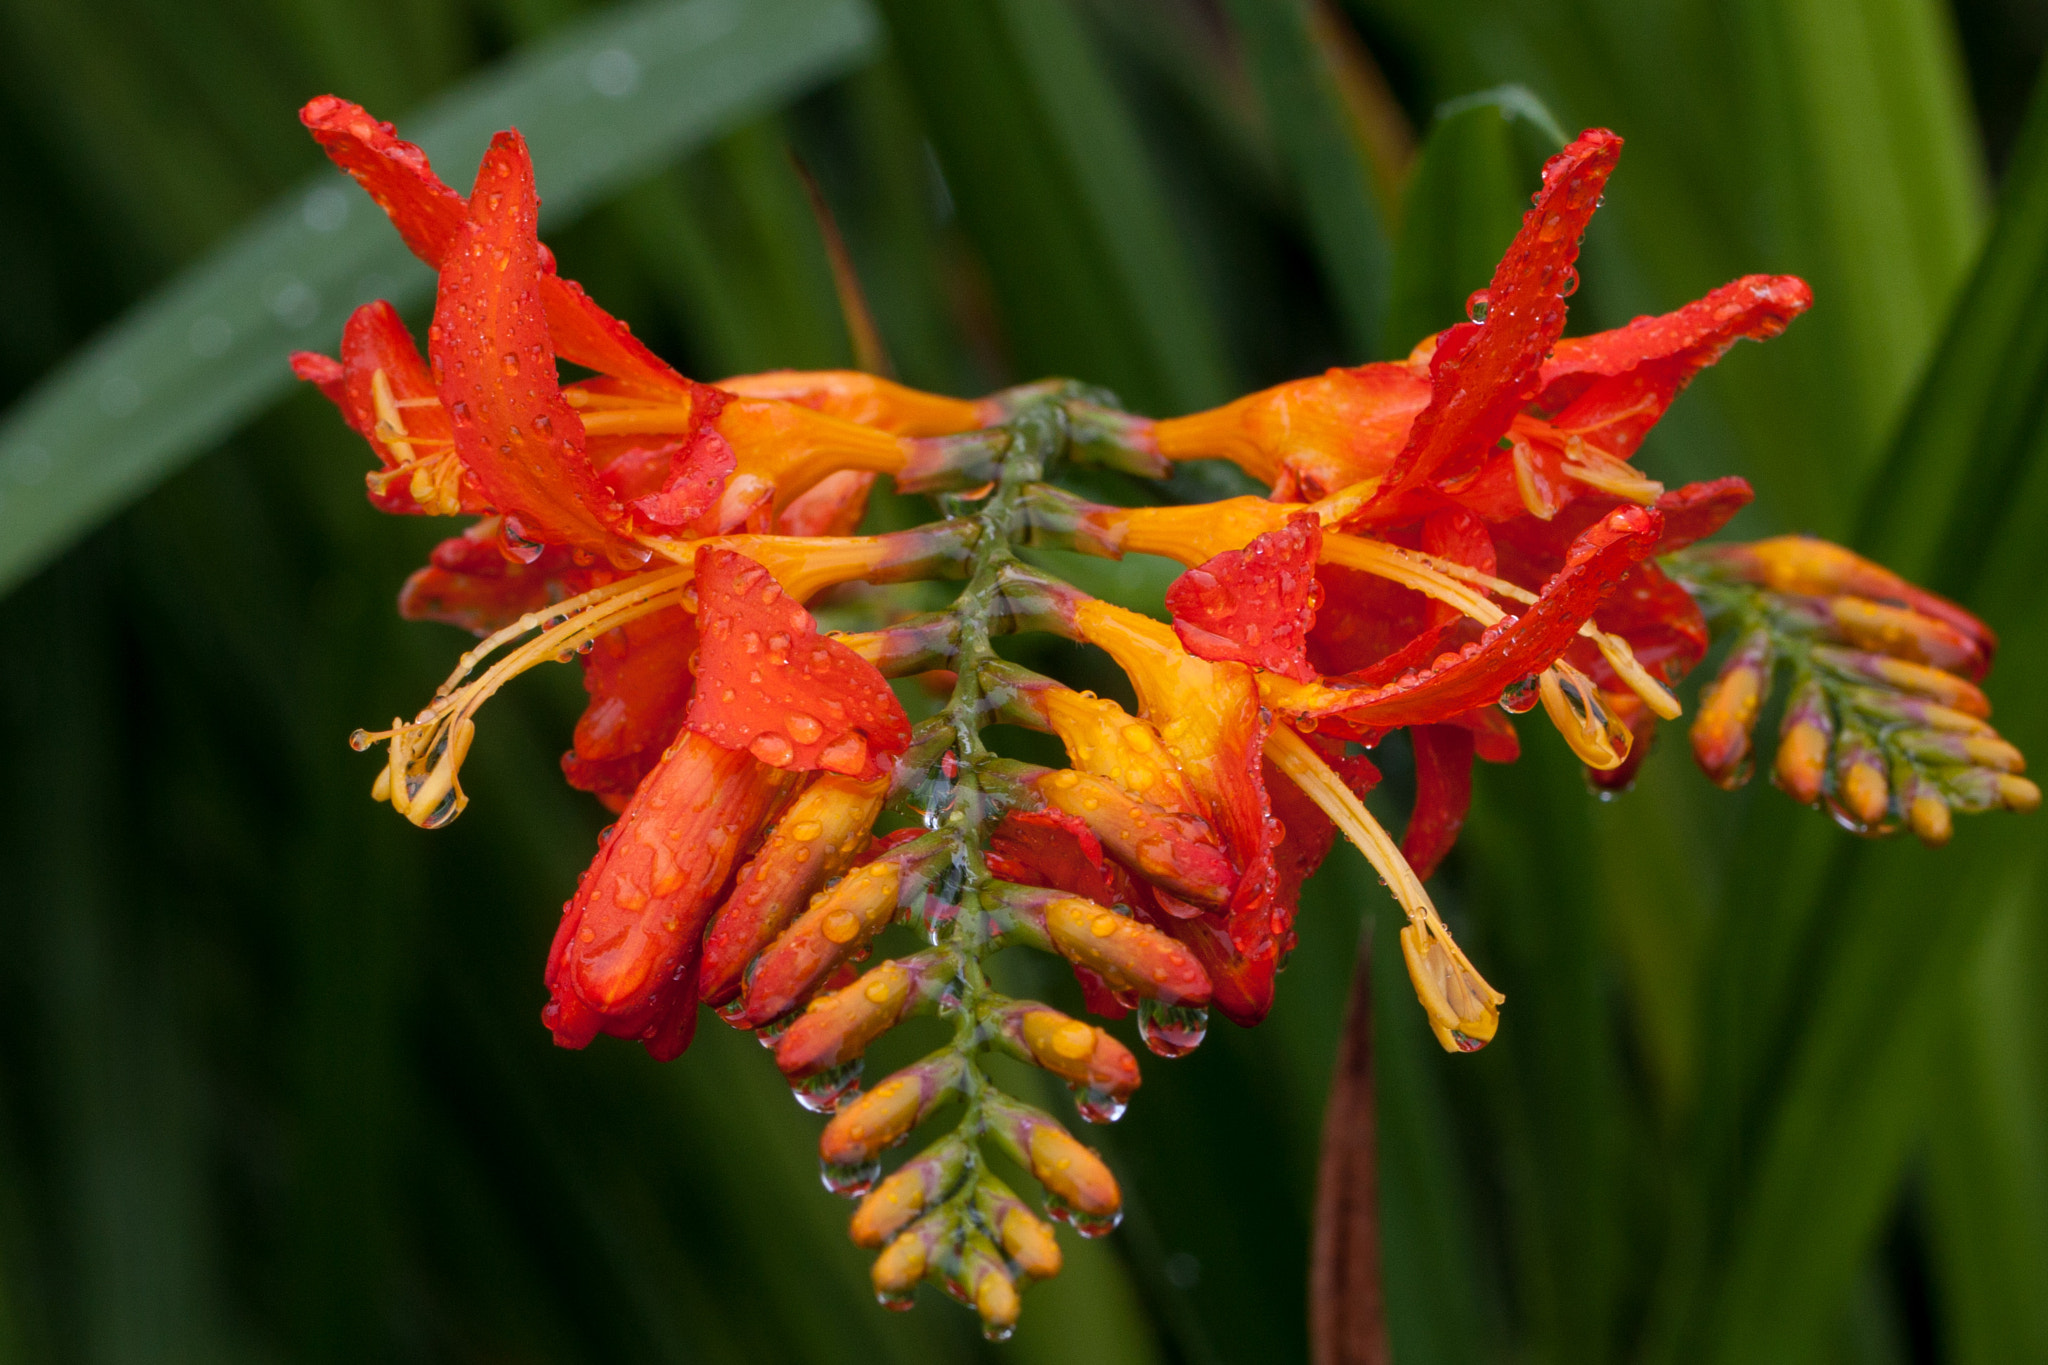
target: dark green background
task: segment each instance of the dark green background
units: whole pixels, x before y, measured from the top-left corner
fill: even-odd
[[[537,1024],[541,951],[602,816],[554,767],[580,699],[572,669],[532,676],[492,705],[467,774],[476,809],[427,836],[366,799],[372,766],[341,742],[352,726],[417,707],[463,644],[451,631],[396,621],[392,593],[442,527],[374,515],[358,492],[367,452],[309,392],[237,430],[1,601],[0,805],[0,1359],[68,1361],[1259,1361],[1303,1358],[1306,1244],[1319,1112],[1361,919],[1391,932],[1385,893],[1348,853],[1316,884],[1273,1019],[1147,1071],[1130,1118],[1101,1138],[1128,1191],[1130,1218],[1030,1297],[1016,1341],[989,1348],[950,1304],[884,1314],[814,1168],[815,1129],[753,1043],[714,1025],[672,1066],[613,1042],[562,1054]],[[799,148],[837,209],[902,377],[955,393],[1055,371],[1116,387],[1135,408],[1170,414],[1332,363],[1403,351],[1483,284],[1549,145],[1511,97],[1438,116],[1447,100],[1519,82],[1569,130],[1604,122],[1630,141],[1588,245],[1574,331],[1672,307],[1743,271],[1805,274],[1818,304],[1782,341],[1740,349],[1682,399],[1641,460],[1667,482],[1734,471],[1759,487],[1749,530],[1806,529],[1845,539],[1968,603],[2007,637],[1991,689],[2007,734],[2048,754],[2048,621],[2038,590],[2048,543],[2048,93],[2032,98],[2048,17],[2025,0],[1353,0],[1336,18],[1378,65],[1424,155],[1397,204],[1344,111],[1341,63],[1292,0],[878,0],[886,51],[680,158],[551,236],[566,269],[694,375],[850,361],[827,265],[784,148]],[[1386,1277],[1398,1361],[1982,1362],[2048,1359],[2048,1037],[2040,816],[1969,819],[1949,850],[1862,846],[1763,786],[1729,797],[1706,786],[1671,735],[1628,797],[1597,804],[1552,736],[1526,725],[1524,762],[1484,773],[1468,838],[1438,880],[1448,914],[1509,1003],[1494,1047],[1455,1059],[1430,1044],[1391,951],[1378,957]],[[391,118],[592,12],[548,0],[3,0],[0,13],[0,392],[10,401],[318,165],[293,110],[331,88]]]

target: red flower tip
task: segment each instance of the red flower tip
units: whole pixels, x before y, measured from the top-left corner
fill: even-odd
[[[1313,514],[1293,515],[1282,528],[1260,535],[1239,551],[1227,551],[1184,573],[1169,589],[1166,599],[1176,633],[1191,653],[1208,660],[1244,662],[1305,683],[1317,677],[1304,652],[1320,598],[1316,575],[1322,537],[1319,521]]]
[[[411,251],[431,267],[439,268],[467,211],[463,198],[435,175],[423,150],[399,138],[393,125],[376,120],[360,106],[330,94],[310,100],[300,111],[301,121],[336,165],[353,177],[390,218]]]
[[[704,546],[696,557],[700,633],[699,682],[687,727],[728,749],[747,751],[771,766],[794,770],[823,770],[870,778],[883,772],[882,755],[902,752],[911,737],[907,715],[879,671],[844,644],[820,633],[811,615],[782,589],[768,569],[746,556],[720,547]]]
[[[300,380],[314,384],[331,401],[341,408],[345,419],[350,417],[343,395],[344,368],[339,361],[320,353],[307,351],[296,351],[288,359],[294,375]]]

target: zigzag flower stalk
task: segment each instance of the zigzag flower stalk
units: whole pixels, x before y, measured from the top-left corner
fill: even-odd
[[[1123,1199],[1109,1167],[1052,1115],[997,1087],[987,1059],[1014,1056],[1067,1084],[1084,1121],[1113,1122],[1141,1081],[1133,1051],[1100,1025],[996,988],[986,967],[994,951],[1023,944],[1067,962],[1085,1008],[1171,1058],[1201,1043],[1211,1007],[1248,1026],[1270,1010],[1301,890],[1341,832],[1362,850],[1409,919],[1401,940],[1416,993],[1445,1049],[1469,1052],[1495,1036],[1504,999],[1458,946],[1423,884],[1457,839],[1477,758],[1506,763],[1520,751],[1512,716],[1540,706],[1598,784],[1623,788],[1716,625],[1736,640],[1692,727],[1695,753],[1716,782],[1739,783],[1776,668],[1794,676],[1774,770],[1782,787],[1867,834],[1906,825],[1931,844],[1948,838],[1951,811],[2038,805],[2020,755],[1985,722],[1992,634],[1969,614],[1840,549],[1805,539],[1696,547],[1751,497],[1735,478],[1668,491],[1627,462],[1679,389],[1737,339],[1773,336],[1810,302],[1800,280],[1751,276],[1671,314],[1577,341],[1562,338],[1578,243],[1621,144],[1597,129],[1560,154],[1471,320],[1423,341],[1404,362],[1333,371],[1166,422],[1124,412],[1104,393],[1057,379],[970,401],[923,394],[864,374],[776,372],[703,385],[671,370],[557,269],[538,237],[532,170],[516,132],[494,139],[467,198],[440,182],[419,152],[354,105],[326,96],[303,120],[441,277],[426,359],[389,305],[367,304],[347,324],[340,357],[294,357],[374,449],[370,501],[387,512],[475,516],[403,588],[400,611],[483,636],[420,713],[353,742],[386,749],[373,794],[428,829],[466,808],[459,775],[485,701],[526,668],[578,659],[591,698],[562,766],[618,815],[569,901],[545,961],[543,1022],[569,1048],[608,1033],[671,1060],[690,1044],[702,1005],[761,1038],[805,1106],[831,1115],[819,1144],[826,1185],[861,1200],[851,1224],[883,1303],[902,1308],[927,1280],[974,1307],[991,1337],[1010,1333],[1025,1286],[1060,1269],[1053,1219],[1091,1236],[1116,1226]],[[1226,457],[1271,485],[1270,495],[1194,506],[1098,506],[1057,486],[1065,462],[1091,462],[1156,479],[1178,459]],[[1087,595],[1020,560],[1020,547],[1166,555],[1185,563],[1164,623]],[[961,584],[949,608],[860,633],[825,632],[804,604],[831,586],[945,579]],[[1005,661],[992,642],[1018,631],[1048,632],[1102,649],[1130,682],[1131,707]],[[1369,809],[1376,748],[1399,730],[1415,753],[1416,803],[1398,844]],[[894,535],[854,535],[876,476],[938,498],[940,519]],[[879,1037],[921,1015],[951,1029],[942,1047],[863,1091],[862,1060]],[[1057,736],[1065,768],[1004,757],[987,732],[1005,725]],[[948,679],[945,705],[913,728],[890,679]],[[884,1179],[883,1155],[943,1112],[950,1126]],[[998,1152],[1040,1184],[1036,1209],[991,1171]],[[872,960],[891,928],[915,933],[909,951]],[[597,372],[563,386],[558,358]]]

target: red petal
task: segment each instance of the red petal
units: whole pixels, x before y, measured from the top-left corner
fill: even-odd
[[[1519,739],[1512,721],[1494,705],[1487,705],[1444,718],[1439,724],[1460,726],[1473,734],[1476,757],[1496,765],[1516,762],[1520,755]]]
[[[1210,1004],[1235,1024],[1248,1028],[1261,1022],[1272,1007],[1279,951],[1271,943],[1256,954],[1247,955],[1234,945],[1231,934],[1212,914],[1186,919],[1159,915],[1150,922],[1185,945],[1208,975],[1212,989]]]
[[[1700,370],[1716,362],[1738,339],[1764,340],[1777,335],[1813,302],[1810,287],[1794,276],[1744,276],[1673,313],[1638,318],[1625,327],[1559,343],[1552,358],[1543,366],[1539,405],[1561,430],[1583,434],[1598,448],[1619,458],[1629,458],[1675,396]]]
[[[776,528],[778,534],[797,536],[846,536],[855,534],[864,518],[876,474],[864,471],[842,470],[829,475],[789,502],[779,515]]]
[[[1384,727],[1430,723],[1496,701],[1504,687],[1548,666],[1562,653],[1619,578],[1653,551],[1661,529],[1661,516],[1647,509],[1631,506],[1615,510],[1575,542],[1562,570],[1547,584],[1536,604],[1488,629],[1480,640],[1460,653],[1440,656],[1437,665],[1380,689],[1344,689],[1358,700],[1334,702],[1318,712],[1340,715],[1347,724]]]
[[[359,106],[329,94],[310,101],[301,111],[301,119],[333,161],[352,176],[386,212],[412,252],[435,269],[441,269],[468,210],[464,198],[435,175],[423,151],[397,137],[393,125],[377,121]],[[557,354],[576,363],[662,393],[692,385],[632,336],[625,324],[602,309],[573,281],[557,276],[551,255],[545,258],[538,291]]]
[[[1318,595],[1316,568],[1323,542],[1319,521],[1311,513],[1292,516],[1282,528],[1258,536],[1241,550],[1225,552],[1186,572],[1170,588],[1165,599],[1176,633],[1190,652],[1205,659],[1244,662],[1306,683],[1316,676],[1304,653],[1307,634],[1314,624]]]
[[[403,619],[445,622],[482,636],[511,623],[520,616],[585,590],[590,572],[574,565],[568,552],[551,548],[529,563],[513,559],[504,552],[500,518],[490,516],[474,524],[461,535],[440,542],[430,554],[429,563],[410,576],[399,594],[399,610]]]
[[[1057,810],[1010,811],[998,826],[990,842],[988,858],[991,871],[1002,880],[1064,891],[1108,906],[1128,899],[1104,854],[1101,842],[1081,819]]]
[[[734,449],[721,433],[708,425],[709,418],[715,416],[715,410],[702,418],[693,436],[673,447],[668,476],[659,492],[633,501],[632,509],[644,519],[660,528],[687,527],[715,506],[738,465]]]
[[[374,119],[359,106],[330,94],[310,100],[300,111],[301,120],[332,160],[355,179],[388,215],[411,251],[429,265],[439,270],[467,213],[463,197],[439,179],[420,148],[397,137],[394,126]]]
[[[706,545],[696,559],[700,636],[700,683],[689,713],[688,728],[727,748],[751,752],[765,764],[796,770],[824,770],[871,777],[883,772],[882,755],[901,752],[909,741],[909,723],[900,702],[876,668],[840,642],[819,633],[811,615],[785,593],[766,568],[736,551]]]
[[[642,1040],[657,1059],[673,1057],[687,1045],[696,1020],[696,976],[702,931],[741,854],[748,848],[787,781],[748,758],[686,733],[643,783],[570,901],[549,953],[546,980],[552,998],[542,1014],[560,1046],[583,1047],[599,1032]]]
[[[1409,729],[1416,764],[1416,796],[1413,812],[1402,842],[1402,853],[1420,878],[1428,878],[1455,843],[1470,805],[1474,738],[1472,731],[1452,725],[1422,725]]]
[[[1544,166],[1542,187],[1491,281],[1484,324],[1460,323],[1443,334],[1431,363],[1432,400],[1411,428],[1407,442],[1366,514],[1391,509],[1413,488],[1461,468],[1484,453],[1507,432],[1514,416],[1536,392],[1544,359],[1562,335],[1579,243],[1623,142],[1609,131],[1588,130]]]
[[[457,450],[486,498],[507,515],[523,538],[605,552],[630,563],[642,558],[613,534],[627,519],[585,456],[583,424],[559,393],[550,338],[536,300],[542,262],[531,163],[517,132],[497,134],[481,166],[470,212],[444,262],[431,338],[435,372],[453,420]]]
[[[585,687],[590,699],[574,730],[573,748],[563,755],[562,766],[572,787],[605,795],[629,796],[681,730],[693,685],[689,662],[698,645],[695,616],[674,606],[635,621],[600,637],[582,658]]]
[[[343,389],[344,368],[339,361],[316,352],[298,351],[291,354],[289,362],[295,376],[303,381],[315,384],[324,395],[339,408],[350,425],[362,429],[348,408]]]

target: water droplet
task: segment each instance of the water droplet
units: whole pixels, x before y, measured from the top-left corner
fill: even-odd
[[[778,734],[764,733],[755,737],[748,749],[756,759],[771,766],[781,766],[790,762],[794,755],[794,748],[788,738]]]
[[[765,1048],[773,1049],[781,1037],[794,1023],[798,1015],[798,1011],[793,1011],[755,1029],[756,1040]]]
[[[373,742],[365,729],[359,728],[351,733],[348,741],[352,749],[358,752],[366,751]]]
[[[851,942],[860,934],[861,919],[851,911],[842,908],[833,910],[824,917],[820,926],[820,932],[832,943],[843,945]]]
[[[1122,1218],[1121,1208],[1107,1215],[1091,1215],[1076,1209],[1058,1196],[1048,1193],[1045,1199],[1045,1213],[1054,1220],[1070,1226],[1080,1235],[1087,1238],[1101,1237],[1115,1230]]]
[[[1149,1050],[1162,1057],[1175,1058],[1187,1055],[1201,1044],[1206,1036],[1208,1012],[1205,1008],[1164,1004],[1155,1000],[1147,999],[1140,1002],[1137,1013],[1139,1032]]]
[[[873,1004],[882,1004],[887,1002],[891,994],[890,987],[886,981],[878,979],[869,984],[863,991],[865,998]]]
[[[795,841],[808,843],[817,839],[822,834],[822,826],[819,821],[807,819],[796,823],[789,831],[789,837]]]
[[[982,1334],[987,1341],[994,1342],[1003,1342],[1008,1340],[1014,1335],[1015,1323],[1004,1323],[984,1322],[982,1326]]]
[[[517,519],[509,516],[503,522],[500,538],[502,548],[510,557],[523,564],[532,564],[540,558],[546,548],[543,544],[527,536]]]
[[[450,789],[427,815],[419,823],[421,827],[429,830],[441,828],[454,819],[460,812],[462,802],[459,791],[451,785]]]
[[[899,1312],[908,1311],[915,1307],[915,1294],[909,1291],[901,1292],[880,1291],[875,1295],[879,1305],[886,1309]]]
[[[1050,1040],[1053,1050],[1059,1055],[1072,1061],[1092,1055],[1096,1046],[1095,1030],[1088,1025],[1079,1021],[1070,1021],[1057,1029]]]
[[[1530,675],[1508,686],[1501,695],[1499,704],[1502,709],[1512,714],[1527,713],[1540,701],[1540,680],[1538,675]]]
[[[501,355],[500,366],[501,372],[508,377],[517,377],[520,371],[520,361],[515,351],[506,351]]]
[[[844,1164],[820,1161],[820,1180],[829,1192],[849,1198],[861,1197],[871,1190],[879,1177],[880,1161],[876,1159],[867,1162]]]
[[[803,712],[792,712],[787,719],[786,728],[791,738],[800,744],[812,744],[822,737],[823,725],[813,717]]]
[[[792,1093],[800,1105],[814,1113],[828,1114],[833,1112],[857,1090],[862,1070],[862,1059],[858,1057],[791,1083]]]
[[[1106,1124],[1118,1122],[1128,1109],[1128,1099],[1099,1087],[1073,1087],[1077,1111],[1084,1120],[1093,1124]]]
[[[1467,314],[1472,322],[1483,324],[1487,319],[1490,308],[1490,292],[1482,289],[1474,292],[1467,298]]]

